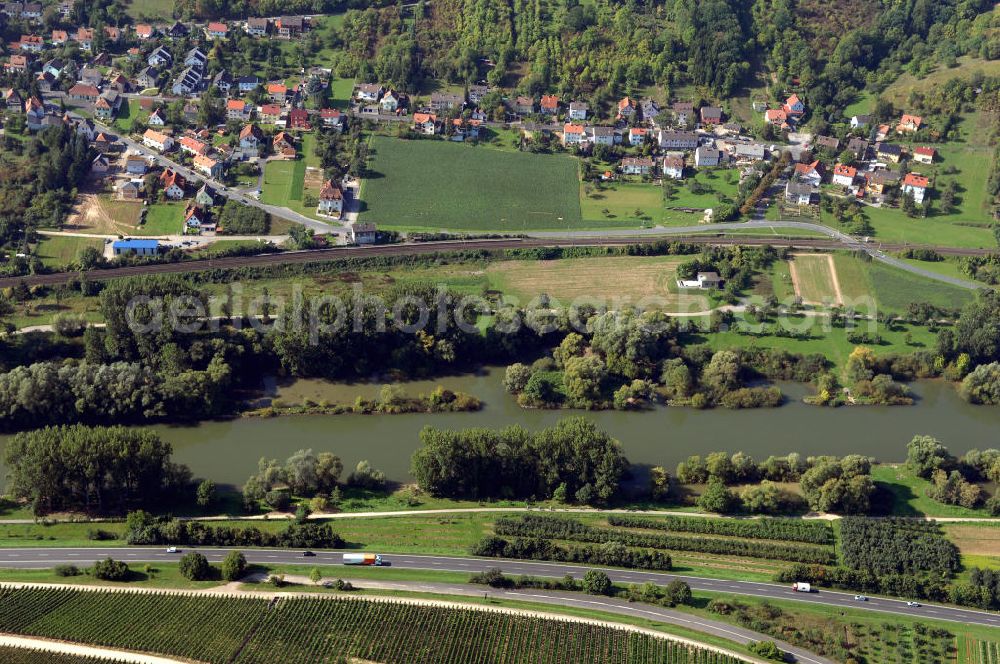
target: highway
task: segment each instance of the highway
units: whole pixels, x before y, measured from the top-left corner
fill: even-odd
[[[745,222],[737,224],[715,224],[667,229],[589,232],[568,232],[558,235],[537,233],[529,237],[488,240],[460,240],[334,248],[293,252],[184,261],[173,263],[155,263],[86,272],[87,280],[96,281],[147,274],[170,274],[245,267],[330,261],[363,256],[396,256],[455,251],[497,250],[535,247],[614,246],[651,243],[664,240],[676,242],[717,246],[741,245],[746,246],[777,246],[804,249],[851,249],[878,253],[882,261],[915,273],[968,289],[985,289],[985,285],[926,271],[886,256],[883,252],[903,250],[903,245],[882,244],[880,249],[852,240],[848,246],[841,238],[829,239],[791,238],[778,235],[767,237],[723,236],[722,232],[745,228],[761,229],[796,228],[833,230],[823,226],[794,222]],[[22,282],[28,285],[60,285],[81,274],[77,272],[56,272],[52,273],[0,278],[0,288],[14,286]],[[962,256],[990,254],[987,249],[937,248],[940,253]]]
[[[695,590],[749,596],[768,599],[797,601],[834,607],[866,610],[889,614],[1000,628],[1000,614],[977,610],[921,602],[921,606],[909,607],[905,600],[871,597],[865,602],[854,600],[854,594],[827,590],[811,593],[794,592],[789,586],[770,583],[692,577],[664,572],[633,570],[605,569],[612,581],[623,583],[640,583],[651,582],[662,585],[674,579],[683,579]],[[110,557],[132,563],[177,561],[183,551],[195,547],[181,548],[181,553],[166,553],[166,547],[96,547],[92,548],[0,548],[0,567],[24,569],[49,568],[59,564],[89,565],[99,559]],[[383,558],[395,568],[446,572],[474,573],[498,566],[507,574],[560,578],[568,574],[580,579],[590,567],[576,564],[449,556],[383,553]],[[341,565],[343,550],[317,550],[315,557],[304,557],[301,550],[241,548],[250,563],[274,565]],[[197,547],[212,562],[220,562],[232,548]]]

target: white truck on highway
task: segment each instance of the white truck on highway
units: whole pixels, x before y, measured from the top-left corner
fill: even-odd
[[[381,555],[377,554],[362,553],[358,554],[349,553],[343,555],[343,565],[384,566],[388,565],[383,560]]]
[[[812,592],[811,584],[804,582],[795,582],[792,586],[793,591],[799,592],[810,593]]]

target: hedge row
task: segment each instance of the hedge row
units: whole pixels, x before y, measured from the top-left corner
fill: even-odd
[[[502,558],[557,561],[654,570],[671,570],[672,560],[668,554],[653,550],[639,550],[629,549],[619,542],[608,542],[598,546],[564,547],[544,539],[532,538],[518,538],[510,540],[495,536],[486,536],[470,549],[471,555]]]
[[[623,516],[613,515],[608,518],[609,524],[616,527],[652,529],[677,532],[684,532],[742,537],[754,539],[782,540],[818,544],[832,544],[834,540],[832,527],[825,521],[806,521],[799,519],[767,518],[749,520],[691,517],[667,517],[647,518],[627,515]]]
[[[130,545],[160,545],[164,544],[210,546],[255,546],[285,548],[342,548],[346,542],[326,524],[309,523],[300,525],[290,524],[285,530],[278,532],[267,532],[254,527],[208,526],[201,522],[172,520],[164,522],[149,524],[128,531],[127,540]]]
[[[494,530],[498,535],[509,536],[566,540],[596,543],[619,542],[627,546],[749,557],[820,564],[830,564],[836,561],[833,549],[801,544],[791,544],[735,539],[692,537],[637,533],[628,531],[593,527],[574,520],[532,515],[521,517],[501,517],[496,520]]]

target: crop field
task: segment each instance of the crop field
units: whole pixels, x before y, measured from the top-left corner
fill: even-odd
[[[789,271],[792,281],[795,294],[803,298],[803,301],[810,303],[835,304],[843,304],[844,297],[841,291],[836,268],[832,256],[828,254],[796,254],[789,262]]]
[[[81,656],[15,647],[6,647],[0,646],[0,661],[4,664],[116,664],[113,660],[95,657]]]
[[[643,664],[736,664],[737,659],[624,629],[500,612],[336,598],[287,598],[275,600],[145,593],[79,591],[63,589],[4,589],[0,595],[0,631],[179,656],[212,664],[309,664],[361,660],[393,664],[462,664],[471,662],[603,664],[608,661]]]
[[[469,231],[486,230],[512,232],[533,229],[557,229],[576,228],[582,225],[578,194],[577,163],[572,157],[502,151],[483,146],[462,145],[443,141],[409,140],[375,136],[369,168],[373,175],[363,181],[361,194],[362,206],[361,219],[389,228],[459,229]]]
[[[486,271],[491,287],[525,303],[544,294],[564,306],[578,298],[592,298],[613,307],[616,300],[626,306],[635,304],[645,298],[656,298],[656,302],[649,300],[654,307],[670,311],[693,312],[704,311],[710,307],[707,297],[693,292],[679,293],[676,284],[676,269],[686,259],[675,257],[598,257],[547,261],[505,261],[488,265]]]

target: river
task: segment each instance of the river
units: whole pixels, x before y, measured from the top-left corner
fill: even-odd
[[[958,455],[973,447],[1000,446],[1000,408],[972,406],[962,401],[951,384],[929,380],[911,386],[919,398],[916,406],[819,408],[798,401],[807,389],[800,384],[781,384],[790,402],[780,408],[737,411],[661,407],[647,412],[573,412],[590,418],[623,443],[627,457],[635,464],[674,466],[688,455],[719,450],[743,450],[757,458],[794,451],[807,455],[861,453],[886,461],[903,460],[906,442],[915,434],[934,435]],[[411,454],[419,446],[418,431],[426,425],[449,428],[500,427],[518,423],[532,430],[549,425],[572,412],[523,410],[501,388],[502,368],[481,373],[402,385],[407,394],[427,393],[439,384],[475,395],[484,401],[484,410],[473,413],[382,415],[299,416],[239,419],[184,427],[160,425],[152,427],[174,446],[176,460],[189,465],[197,476],[212,478],[219,482],[241,484],[254,470],[260,456],[283,459],[302,447],[339,454],[348,469],[364,458],[395,480],[407,480]],[[375,396],[380,386],[331,384],[320,381],[301,381],[278,389],[277,398],[294,403],[305,399],[352,402],[357,395]]]

